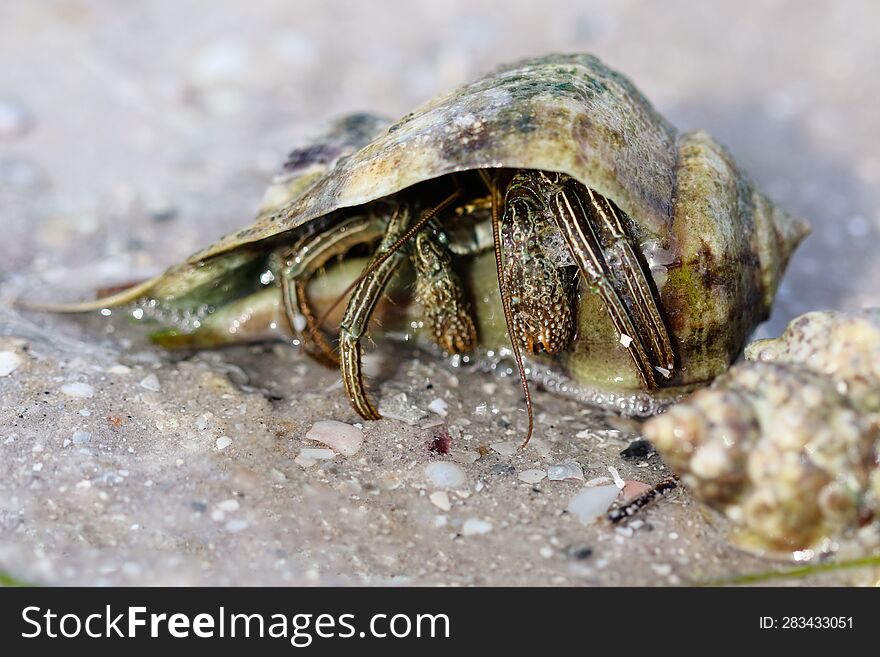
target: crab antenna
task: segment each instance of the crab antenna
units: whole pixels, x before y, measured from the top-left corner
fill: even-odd
[[[432,219],[440,212],[459,197],[460,191],[455,191],[431,209],[427,211],[423,217],[412,226],[384,253],[369,266],[355,279],[345,289],[322,315],[319,320],[309,327],[309,335],[314,338],[316,332],[324,323],[330,314],[361,281],[407,243],[411,239]]]
[[[498,189],[494,182],[490,181],[484,175],[484,179],[490,187],[491,205],[491,221],[494,251],[499,288],[505,320],[520,379],[526,402],[528,417],[528,431],[520,449],[523,449],[527,446],[533,434],[534,422],[532,401],[519,344],[513,329],[512,313],[510,307],[510,300],[505,286],[503,282],[503,268],[500,235],[500,201],[498,197]]]

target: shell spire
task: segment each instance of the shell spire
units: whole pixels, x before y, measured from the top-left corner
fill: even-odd
[[[801,241],[811,233],[810,225],[804,220],[790,215],[758,191],[753,191],[756,229],[759,235],[758,245],[764,295],[763,301],[768,314],[780,281],[792,254]]]

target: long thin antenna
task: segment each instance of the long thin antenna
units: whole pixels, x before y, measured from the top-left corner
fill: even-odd
[[[437,205],[431,209],[417,222],[411,227],[385,252],[368,266],[342,293],[322,315],[319,320],[309,327],[309,336],[314,336],[316,331],[322,326],[330,314],[355,287],[367,276],[377,268],[402,247],[432,219],[440,212],[459,197],[460,191],[455,191]]]
[[[532,436],[534,427],[533,407],[520,348],[516,335],[513,329],[513,322],[509,296],[503,281],[503,266],[501,250],[500,229],[500,200],[498,196],[498,189],[494,182],[490,182],[491,210],[491,220],[494,251],[499,289],[502,301],[503,311],[511,345],[519,373],[521,385],[525,396],[528,416],[528,431],[520,449],[523,449],[527,446]]]

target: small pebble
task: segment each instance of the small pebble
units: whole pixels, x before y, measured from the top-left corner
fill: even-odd
[[[446,461],[435,461],[425,466],[425,474],[433,485],[438,488],[453,489],[466,485],[467,481],[467,477],[463,469],[459,466],[453,463]]]
[[[217,508],[225,512],[232,512],[238,510],[240,506],[238,501],[234,499],[227,499],[217,504]]]
[[[363,432],[355,426],[338,421],[320,421],[313,424],[304,437],[305,439],[322,443],[330,447],[345,456],[352,456],[359,451],[363,443]]]
[[[506,456],[513,456],[517,451],[517,444],[512,441],[505,441],[489,444],[490,448],[497,453]]]
[[[429,410],[443,417],[447,416],[448,406],[446,402],[442,399],[436,397],[428,406]]]
[[[5,350],[0,352],[0,377],[7,376],[17,369],[22,364],[23,360],[16,352]]]
[[[643,482],[635,481],[625,481],[625,485],[622,490],[622,494],[625,501],[628,501],[651,489],[651,486]]]
[[[450,450],[449,455],[452,459],[460,463],[471,464],[477,461],[480,457],[480,452],[469,450]]]
[[[242,531],[248,527],[248,522],[243,520],[238,519],[234,519],[227,522],[225,526],[226,530],[232,533],[236,533]]]
[[[518,476],[519,479],[527,483],[532,484],[538,483],[548,475],[544,470],[538,469],[529,469],[521,472]]]
[[[463,536],[472,536],[485,534],[492,530],[493,525],[487,521],[475,518],[469,518],[463,524],[461,532]]]
[[[608,470],[612,476],[614,483],[618,489],[622,490],[626,485],[616,468],[612,466],[608,466]]]
[[[216,439],[216,445],[217,449],[222,450],[226,448],[232,444],[232,439],[226,436],[221,436]]]
[[[577,517],[583,525],[592,524],[598,516],[606,512],[609,507],[619,494],[619,490],[615,484],[595,487],[585,488],[572,498],[567,507],[567,511]]]
[[[667,564],[652,564],[651,567],[654,572],[659,576],[668,576],[672,571],[671,565]]]
[[[539,438],[534,438],[528,443],[527,449],[534,451],[539,456],[542,458],[549,456],[551,452],[550,444],[546,441]]]
[[[74,432],[74,433],[71,439],[73,443],[77,445],[86,444],[90,442],[91,437],[91,433],[86,431],[78,430]]]
[[[139,385],[143,388],[152,391],[157,392],[161,390],[161,386],[157,376],[154,374],[150,374],[140,381]]]
[[[548,478],[555,481],[566,480],[570,479],[584,481],[584,476],[583,471],[580,465],[571,459],[560,464],[551,465],[548,469]]]
[[[451,508],[451,503],[448,494],[444,491],[435,491],[429,495],[429,501],[443,511],[449,511]]]
[[[69,396],[79,398],[89,398],[93,396],[94,391],[91,385],[83,382],[73,382],[62,385],[61,392]]]
[[[314,465],[320,460],[327,460],[332,459],[337,455],[332,449],[322,448],[303,448],[293,461],[305,469]]]
[[[383,398],[378,409],[382,417],[403,422],[411,426],[415,426],[428,417],[426,412],[410,403],[406,393],[401,393],[387,399]]]
[[[106,371],[111,374],[118,375],[124,375],[130,373],[131,369],[127,366],[120,364],[115,364],[107,369]]]
[[[40,472],[43,468],[43,464],[41,463],[37,463],[32,466],[32,470],[36,472]]]
[[[18,103],[10,100],[0,100],[0,138],[10,138],[20,136],[28,132],[32,125],[32,118],[24,107]]]

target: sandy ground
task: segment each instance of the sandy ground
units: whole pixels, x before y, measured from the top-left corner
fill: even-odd
[[[625,73],[682,129],[705,127],[727,144],[765,192],[814,224],[814,234],[795,257],[764,335],[777,334],[790,318],[809,309],[876,306],[880,264],[875,255],[880,203],[880,6],[870,2],[769,2],[743,9],[740,2],[410,2],[112,2],[5,0],[0,7],[0,351],[9,352],[0,374],[0,571],[20,581],[53,584],[377,584],[653,585],[699,583],[783,566],[731,547],[726,524],[679,489],[627,526],[584,525],[564,509],[589,480],[610,476],[609,465],[626,480],[654,483],[670,474],[657,455],[630,459],[620,456],[639,428],[537,391],[538,437],[526,452],[507,453],[524,428],[519,391],[511,382],[379,345],[375,359],[395,365],[380,387],[382,399],[412,424],[392,418],[365,425],[362,450],[305,467],[294,462],[314,421],[359,422],[342,394],[337,376],[282,345],[243,347],[212,353],[166,354],[152,347],[137,327],[112,317],[71,318],[18,312],[9,303],[18,296],[65,299],[89,296],[96,287],[150,276],[249,219],[282,156],[337,115],[366,108],[396,117],[432,95],[512,58],[552,51],[591,51]],[[575,463],[583,479],[522,481],[523,471]],[[801,583],[866,583],[877,576],[862,569],[797,581]],[[426,466],[451,461],[464,477],[442,491]],[[445,427],[452,439],[449,455],[428,449]],[[445,418],[431,410],[446,402]]]

